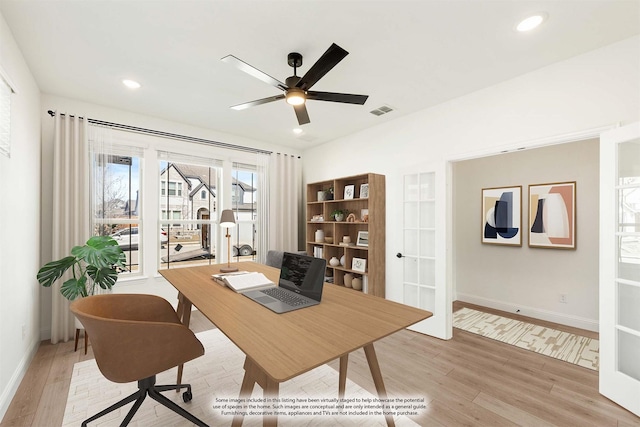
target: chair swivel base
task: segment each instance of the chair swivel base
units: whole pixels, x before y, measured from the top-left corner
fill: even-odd
[[[134,406],[130,409],[127,415],[120,425],[121,427],[127,426],[145,399],[147,395],[164,406],[170,409],[197,425],[203,427],[209,427],[208,425],[172,401],[159,392],[188,388],[183,394],[183,400],[188,403],[192,398],[191,388],[190,384],[170,385],[155,385],[156,379],[156,375],[138,381],[138,391],[107,408],[95,415],[82,422],[82,427],[87,427],[87,424],[135,400]]]

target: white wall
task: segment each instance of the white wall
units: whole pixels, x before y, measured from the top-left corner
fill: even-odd
[[[39,286],[36,276],[40,263],[38,248],[40,244],[40,117],[39,113],[40,97],[38,88],[24,60],[2,15],[0,13],[0,65],[14,86],[16,93],[11,96],[11,158],[0,155],[0,418],[1,420],[40,342],[39,319]]]
[[[591,139],[453,163],[454,254],[456,269],[456,288],[458,299],[482,305],[531,316],[573,325],[592,330],[598,330],[599,191],[599,139]],[[568,181],[576,181],[577,245],[576,250],[554,250],[528,247],[527,225],[529,208],[528,185]],[[522,185],[522,248],[479,243],[483,224],[481,216],[481,189],[486,188]],[[567,295],[567,303],[559,303],[560,293]]]
[[[430,164],[439,164],[519,147],[539,145],[541,141],[621,122],[638,121],[640,116],[640,36],[631,38],[541,69],[448,102],[305,151],[303,158],[304,181],[311,182],[365,172],[381,173],[387,175],[387,257],[386,292],[388,298],[401,301],[402,289],[398,279],[402,275],[401,262],[394,255],[402,249],[401,230],[395,223],[395,218],[401,217],[401,179],[403,171],[413,167],[425,168]],[[557,309],[556,304],[541,304],[537,309],[552,312]]]

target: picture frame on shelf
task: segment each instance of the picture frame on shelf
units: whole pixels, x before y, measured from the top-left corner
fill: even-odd
[[[366,261],[368,261],[364,258],[360,258],[354,257],[352,260],[352,269],[353,271],[362,272],[362,273],[366,272]]]
[[[529,185],[528,191],[529,203],[528,230],[528,245],[532,248],[567,249],[576,250],[576,181],[553,183]]]
[[[369,210],[367,209],[361,209],[361,213],[360,220],[363,222],[368,222],[369,218]]]
[[[356,245],[357,246],[359,246],[368,247],[368,243],[369,239],[368,235],[368,231],[359,231],[357,236]]]
[[[344,198],[345,200],[354,198],[355,185],[346,185],[344,189]]]
[[[363,183],[365,184],[361,184],[360,189],[360,197],[358,198],[368,198],[369,196],[369,184],[367,183]]]
[[[512,187],[502,187],[486,188],[482,189],[481,214],[481,221],[482,227],[481,242],[484,244],[491,244],[522,247],[522,186],[514,186]]]

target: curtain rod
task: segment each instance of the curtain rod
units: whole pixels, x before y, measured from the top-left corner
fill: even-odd
[[[200,138],[170,133],[127,125],[88,118],[86,119],[91,124],[101,125],[146,134],[182,140],[197,143],[235,150],[248,152],[268,154],[272,154],[272,151],[264,150],[227,143]],[[48,113],[52,118],[57,113],[48,109]],[[65,116],[65,113],[60,113],[61,116]],[[81,119],[85,119],[84,117],[77,117]],[[73,115],[69,115],[70,117],[74,117]]]

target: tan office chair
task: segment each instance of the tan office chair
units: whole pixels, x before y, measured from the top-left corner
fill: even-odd
[[[118,383],[138,381],[138,390],[134,393],[83,422],[82,426],[107,414],[135,400],[136,401],[120,426],[124,426],[129,423],[147,395],[197,425],[206,426],[206,424],[160,393],[161,391],[187,389],[182,395],[185,403],[192,399],[191,386],[187,384],[175,385],[155,385],[157,374],[205,354],[203,346],[190,329],[182,325],[172,306],[165,299],[152,295],[130,294],[106,294],[86,297],[74,301],[71,305],[71,310],[84,326],[91,338],[91,344],[97,364],[102,374],[109,380]]]

